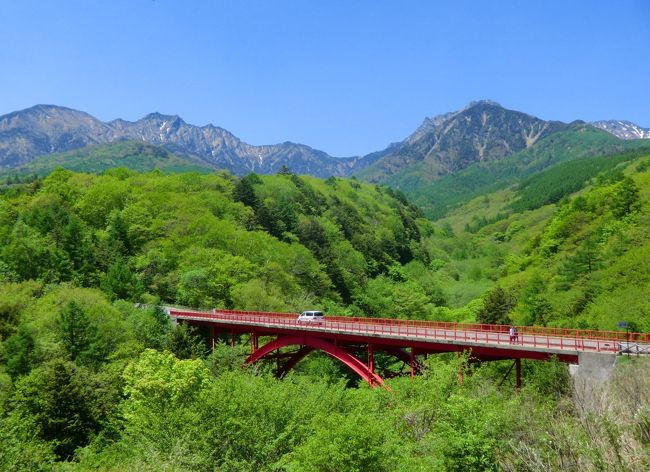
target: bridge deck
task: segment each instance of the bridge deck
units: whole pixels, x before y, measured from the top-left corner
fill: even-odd
[[[579,352],[598,352],[619,353],[627,338],[619,339],[624,333],[547,329],[547,332],[530,332],[531,327],[518,327],[519,334],[516,342],[512,343],[506,325],[470,325],[466,324],[404,320],[337,317],[326,317],[322,324],[310,324],[298,321],[296,314],[251,312],[219,310],[209,312],[169,308],[169,315],[176,319],[220,328],[224,331],[247,332],[263,336],[288,334],[317,337],[344,344],[362,343],[367,344],[416,348],[418,353],[433,352],[451,352],[471,349],[475,354],[489,358],[523,358],[544,359],[554,355],[566,362],[577,362]]]

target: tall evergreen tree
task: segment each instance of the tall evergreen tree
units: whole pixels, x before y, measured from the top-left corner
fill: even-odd
[[[61,312],[58,321],[58,327],[61,340],[72,361],[76,360],[82,355],[87,353],[90,349],[94,332],[93,328],[85,312],[78,303],[72,300],[67,305]]]
[[[484,300],[484,305],[479,311],[476,316],[479,323],[490,324],[508,324],[510,321],[508,315],[516,304],[516,299],[510,294],[500,287],[497,287],[488,293]]]
[[[254,188],[252,184],[251,179],[246,176],[238,181],[234,188],[233,192],[233,196],[234,200],[241,202],[245,205],[255,209],[258,207],[258,200]]]
[[[54,443],[54,451],[60,459],[67,460],[71,459],[76,449],[86,445],[91,435],[100,428],[92,409],[93,393],[79,373],[78,369],[74,364],[58,359],[35,371],[18,384],[16,398],[19,409],[33,418],[38,429],[35,433],[43,439]]]

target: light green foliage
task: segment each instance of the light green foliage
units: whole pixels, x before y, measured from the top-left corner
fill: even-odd
[[[38,426],[32,417],[19,417],[18,414],[0,418],[0,462],[0,469],[10,471],[50,471],[54,466],[55,456],[52,443],[39,438],[35,432]]]
[[[471,364],[466,356],[429,356],[422,377],[388,379],[391,390],[369,389],[338,362],[321,353],[312,353],[281,381],[271,377],[274,361],[241,369],[250,351],[247,336],[238,336],[232,349],[229,335],[222,335],[210,354],[210,331],[171,325],[161,309],[134,306],[135,301],[289,311],[319,308],[333,314],[392,316],[472,322],[481,320],[611,329],[623,318],[640,330],[649,331],[650,251],[650,172],[636,161],[592,180],[579,192],[551,205],[515,213],[510,204],[524,194],[513,188],[478,197],[431,225],[399,192],[351,180],[298,177],[285,170],[276,176],[138,174],[122,169],[95,176],[58,170],[42,181],[12,185],[0,198],[0,470],[186,470],[197,471],[334,470],[645,470],[649,464],[647,400],[647,366],[635,364],[615,379],[614,390],[603,392],[604,412],[573,395],[564,363],[523,362],[523,391],[515,394],[510,362]],[[403,366],[389,355],[376,352],[377,370],[397,373]]]
[[[191,247],[181,257],[182,262],[179,268],[181,273],[177,299],[181,304],[194,307],[212,307],[216,306],[229,308],[233,307],[231,291],[238,284],[247,282],[253,275],[253,266],[246,258],[239,256],[233,256],[220,250]]]
[[[345,305],[365,293],[369,280],[386,273],[391,267],[418,260],[426,263],[428,255],[421,245],[421,230],[429,226],[417,208],[409,204],[399,192],[339,179],[335,188],[322,181],[285,172],[275,176],[250,175],[239,180],[225,173],[206,175],[188,173],[165,176],[160,173],[139,174],[125,169],[113,169],[97,177],[58,169],[44,180],[41,188],[29,193],[27,187],[17,188],[18,193],[1,198],[0,272],[5,279],[18,281],[32,279],[50,282],[68,282],[102,289],[112,299],[138,301],[151,298],[198,307],[250,308],[297,311],[326,300]],[[412,300],[408,293],[397,294],[410,304],[409,316],[428,317],[430,303],[421,296],[423,290],[431,298],[431,288],[411,286],[420,299]]]
[[[396,439],[391,437],[390,425],[388,421],[369,417],[367,414],[357,412],[352,414],[340,415],[327,415],[314,418],[315,429],[301,445],[289,454],[285,460],[287,471],[311,471],[315,472],[326,471],[374,472],[394,470],[395,463],[399,460],[399,454],[392,442]]]
[[[39,296],[42,292],[43,288],[42,284],[33,281],[24,283],[8,283],[2,284],[0,292],[0,340],[4,340],[14,333],[23,313],[31,304],[36,296]]]
[[[512,467],[534,470],[528,452],[544,463],[556,463],[552,452],[558,448],[565,454],[582,443],[580,450],[587,463],[607,465],[618,434],[646,434],[641,410],[619,422],[602,415],[586,424],[563,405],[568,390],[566,365],[557,363],[524,363],[524,387],[522,394],[515,394],[510,381],[498,387],[506,365],[471,366],[466,356],[429,357],[424,374],[413,379],[399,378],[389,381],[390,389],[347,388],[335,370],[327,380],[322,370],[302,369],[280,381],[264,374],[265,368],[242,370],[240,366],[250,347],[238,343],[234,350],[222,342],[208,359],[180,360],[171,353],[130,347],[136,339],[142,344],[168,343],[169,329],[155,309],[140,309],[118,301],[111,314],[124,320],[122,341],[96,370],[58,359],[39,364],[25,376],[19,374],[5,412],[0,411],[0,463],[4,469],[30,470],[52,467],[53,461],[74,457],[66,469],[236,471],[299,470],[331,471],[336,470],[496,470]],[[37,311],[21,315],[20,322],[30,322],[41,340],[45,327],[34,313],[48,306],[70,307],[68,297],[75,293],[81,307],[98,292],[67,289],[24,301]],[[647,463],[647,454],[636,448],[633,457],[637,463]],[[626,390],[626,402],[643,385]],[[539,282],[532,282],[530,293],[535,295]],[[555,442],[554,449],[541,439],[546,437]],[[465,373],[462,385],[458,383],[459,369]],[[631,373],[631,378],[644,379],[643,374]],[[94,300],[106,310],[107,301]],[[620,461],[631,460],[627,451]],[[405,276],[392,270],[393,278]]]
[[[555,204],[520,213],[507,209],[517,195],[500,192],[476,199],[452,212],[440,225],[447,223],[457,236],[432,235],[424,242],[432,260],[438,260],[435,273],[451,307],[455,309],[492,290],[497,283],[517,300],[509,317],[517,323],[570,327],[616,329],[617,322],[628,319],[645,331],[649,312],[645,304],[649,266],[647,262],[650,228],[646,214],[650,211],[650,173],[643,167],[638,168],[637,162],[647,158],[628,153],[610,162],[619,166],[614,171],[598,175],[585,189]],[[474,232],[457,233],[465,226],[472,227],[472,218],[487,214],[489,218]],[[453,311],[443,313],[438,309],[436,316],[458,319]],[[547,192],[539,188],[535,192],[543,197]],[[468,298],[458,298],[458,291]],[[587,170],[591,164],[581,163]],[[501,214],[501,219],[490,217]]]
[[[126,382],[124,392],[129,399],[124,408],[123,412],[127,421],[138,419],[138,412],[142,410],[152,411],[153,414],[167,412],[171,412],[172,407],[191,404],[209,378],[209,372],[200,360],[183,360],[179,361],[170,353],[160,353],[150,350],[145,350],[137,361],[131,364],[125,369],[123,376]]]

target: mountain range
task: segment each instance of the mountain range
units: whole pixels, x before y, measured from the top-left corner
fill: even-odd
[[[587,128],[610,137],[600,139],[609,140],[650,138],[650,131],[626,121],[599,121],[589,125],[579,121],[567,124],[559,121],[546,121],[521,112],[507,109],[492,101],[485,100],[472,103],[458,111],[425,119],[419,128],[401,142],[389,145],[386,149],[363,156],[337,158],[305,145],[289,142],[277,144],[256,146],[243,142],[227,130],[213,125],[195,126],[187,123],[178,116],[152,113],[135,122],[120,119],[104,122],[84,112],[53,105],[40,105],[0,116],[0,168],[29,172],[35,169],[29,164],[38,158],[38,169],[42,171],[55,162],[65,166],[67,153],[74,151],[75,161],[97,158],[96,146],[103,146],[99,154],[110,154],[111,144],[132,141],[162,147],[183,159],[189,167],[227,169],[239,175],[255,172],[265,174],[277,173],[284,165],[298,174],[309,174],[319,177],[356,175],[370,181],[388,182],[407,191],[415,184],[426,184],[476,165],[489,165],[537,146],[548,137],[564,132],[576,132]],[[138,147],[121,146],[118,152],[132,157],[140,154],[127,154]],[[150,157],[160,154],[147,149],[145,154]],[[174,160],[174,166],[185,165]],[[53,153],[58,157],[47,161]]]
[[[128,140],[134,140],[161,146],[181,156],[187,156],[201,159],[214,168],[226,168],[237,174],[255,172],[268,174],[276,172],[284,165],[303,173],[323,177],[334,175],[348,175],[365,166],[366,159],[362,157],[336,158],[305,145],[288,142],[272,145],[253,146],[242,141],[225,129],[211,125],[199,127],[184,122],[180,117],[153,113],[135,122],[118,119],[108,122],[104,122],[84,112],[52,105],[39,105],[0,117],[0,167],[21,167],[39,156],[69,151],[84,147]]]

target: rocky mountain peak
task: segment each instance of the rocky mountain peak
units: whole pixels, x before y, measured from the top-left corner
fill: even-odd
[[[621,139],[650,139],[650,128],[644,128],[632,122],[624,120],[602,120],[590,123],[594,126],[610,133]]]
[[[186,123],[177,115],[168,115],[162,114],[158,112],[154,112],[148,114],[144,117],[137,121],[140,122],[150,122],[159,123],[163,122]]]
[[[400,144],[382,152],[380,159],[362,174],[372,180],[379,180],[416,164],[425,167],[430,178],[457,171],[474,163],[497,160],[533,145],[541,139],[568,126],[564,123],[553,121],[545,121],[525,113],[507,109],[492,100],[482,100],[472,102],[460,110],[430,118],[426,118],[420,127]]]
[[[462,109],[461,110],[461,111],[469,109],[477,106],[492,107],[503,108],[498,102],[488,99],[480,99],[482,100],[478,100],[470,101],[470,102],[467,106]]]

